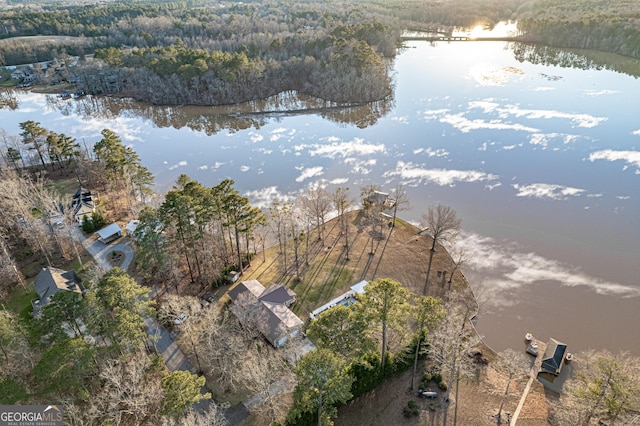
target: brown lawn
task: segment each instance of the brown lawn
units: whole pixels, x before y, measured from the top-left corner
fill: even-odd
[[[300,250],[300,269],[301,281],[296,283],[293,262],[293,255],[289,254],[287,259],[288,273],[282,274],[284,257],[279,255],[277,245],[266,251],[266,260],[260,252],[254,259],[250,268],[245,271],[242,280],[257,279],[266,286],[280,281],[288,285],[298,294],[298,301],[294,309],[301,318],[308,318],[308,314],[316,308],[348,290],[350,286],[362,280],[370,281],[379,278],[391,278],[401,283],[414,294],[421,295],[424,287],[431,239],[426,236],[418,236],[418,229],[412,225],[398,219],[393,230],[385,226],[383,235],[378,232],[372,235],[371,228],[360,225],[359,211],[350,212],[349,249],[349,260],[347,260],[347,251],[336,218],[326,224],[324,241],[318,241],[316,230],[311,233],[307,259],[310,266],[305,267],[304,241]],[[438,277],[438,271],[449,271],[454,267],[451,258],[442,247],[437,247],[432,266],[428,295],[443,296],[448,290],[449,283]],[[452,281],[452,289],[467,289],[466,281],[460,272],[456,272]],[[371,253],[373,239],[373,256]]]
[[[369,281],[379,278],[391,278],[400,282],[415,295],[421,295],[424,287],[431,237],[418,235],[419,228],[397,219],[395,228],[385,227],[384,234],[372,233],[369,227],[361,226],[359,212],[350,212],[349,260],[336,218],[326,224],[324,241],[319,241],[316,232],[312,233],[307,256],[308,266],[300,268],[300,281],[295,279],[292,255],[287,258],[288,271],[283,273],[284,258],[278,254],[277,246],[258,254],[241,279],[257,279],[266,286],[280,281],[289,285],[299,296],[294,310],[305,321],[311,311],[348,290],[350,286],[364,279]],[[434,400],[422,399],[409,390],[410,372],[406,372],[388,380],[376,389],[340,408],[335,424],[345,426],[442,424],[442,416],[445,405],[440,398]],[[497,425],[495,417],[507,382],[490,366],[495,354],[486,346],[482,350],[490,362],[475,378],[460,380],[457,394],[458,410],[454,401],[449,407],[448,423],[462,425]],[[444,298],[451,290],[461,291],[473,298],[468,283],[460,271],[455,272],[451,285],[447,282],[453,266],[452,259],[443,247],[437,246],[432,265],[428,294]],[[517,423],[531,426],[547,424],[546,400],[542,386],[535,382]],[[504,412],[513,413],[527,381],[527,376],[511,383],[509,395],[504,406]],[[407,419],[403,415],[403,409],[411,398],[420,405],[420,416]],[[305,266],[305,256],[300,254],[300,264]],[[455,402],[456,389],[450,393]],[[303,242],[300,253],[305,253]],[[442,271],[447,271],[447,278],[443,276]]]

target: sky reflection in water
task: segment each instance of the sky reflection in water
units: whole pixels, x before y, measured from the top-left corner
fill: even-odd
[[[11,134],[19,134],[18,123],[33,118],[55,132],[69,134],[90,145],[99,139],[102,128],[110,128],[131,144],[155,176],[160,189],[166,189],[183,172],[211,187],[228,176],[236,181],[236,187],[257,205],[266,206],[274,200],[285,201],[310,184],[349,186],[356,196],[361,186],[374,183],[390,191],[399,181],[407,185],[413,208],[402,215],[417,223],[428,206],[440,203],[451,205],[465,221],[462,242],[475,257],[464,273],[480,294],[490,296],[478,329],[495,349],[518,346],[525,331],[566,341],[574,351],[591,347],[626,348],[640,355],[640,341],[625,338],[624,331],[636,333],[640,318],[640,267],[637,260],[640,255],[640,97],[640,81],[613,71],[572,69],[518,62],[504,42],[451,43],[434,46],[414,41],[397,59],[395,67],[397,82],[394,98],[386,104],[372,125],[359,127],[315,114],[231,120],[203,131],[218,109],[196,108],[146,109],[147,117],[161,114],[162,118],[142,118],[135,108],[109,110],[107,116],[84,118],[77,104],[64,116],[56,109],[48,109],[43,95],[21,94],[19,111],[0,110],[1,127]],[[171,117],[180,114],[186,116],[177,129],[171,126]],[[607,309],[593,322],[594,309]],[[84,101],[90,114],[91,98]]]

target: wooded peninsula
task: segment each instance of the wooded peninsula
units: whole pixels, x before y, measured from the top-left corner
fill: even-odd
[[[558,47],[594,49],[640,58],[640,27],[637,23],[640,6],[632,0],[606,2],[591,0],[558,3],[539,0],[500,0],[481,2],[466,0],[435,2],[394,1],[382,3],[365,1],[341,2],[255,2],[225,3],[193,0],[181,2],[108,2],[98,5],[67,5],[62,2],[32,2],[10,1],[0,16],[0,63],[9,66],[54,61],[53,68],[60,72],[40,70],[44,84],[62,80],[89,94],[114,94],[160,105],[222,105],[260,99],[289,90],[339,103],[370,102],[385,98],[392,90],[390,65],[401,42],[401,33],[407,29],[446,34],[458,29],[480,25],[490,28],[501,21],[518,21],[518,33],[513,40]]]

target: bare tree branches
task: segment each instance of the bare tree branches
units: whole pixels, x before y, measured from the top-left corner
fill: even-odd
[[[435,253],[436,244],[440,244],[444,242],[451,242],[455,240],[461,228],[462,220],[457,218],[455,210],[447,206],[438,205],[434,208],[429,208],[427,214],[422,216],[423,221],[427,228],[427,233],[432,237],[432,245],[430,249],[428,265],[423,295],[427,295],[431,267],[434,253]]]
[[[554,417],[558,424],[567,424],[588,425],[595,419],[615,422],[619,419],[624,424],[640,410],[640,358],[632,356],[624,351],[614,355],[607,351],[596,351],[590,350],[576,355],[577,372],[565,383],[566,389],[560,400],[560,404],[554,408]]]
[[[433,361],[440,366],[443,376],[448,376],[448,384],[444,400],[448,402],[453,382],[456,376],[460,374],[467,375],[471,374],[476,368],[466,353],[480,343],[481,339],[467,323],[465,312],[451,302],[446,305],[447,311],[447,316],[441,321],[439,325],[430,336],[429,341],[430,344],[429,353]],[[446,425],[448,409],[445,409],[443,420],[443,425]]]

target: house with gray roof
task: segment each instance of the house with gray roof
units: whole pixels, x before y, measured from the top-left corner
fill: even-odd
[[[286,306],[287,307],[291,307],[296,301],[296,296],[295,292],[285,285],[280,283],[269,286],[265,289],[259,297],[259,299],[265,302],[268,302]]]
[[[23,77],[24,79],[25,74],[21,69],[16,69],[11,72],[11,78],[15,80],[21,80]]]
[[[65,271],[61,269],[48,267],[41,270],[35,280],[34,287],[39,298],[31,303],[34,309],[32,315],[37,317],[41,308],[47,305],[53,295],[60,291],[69,291],[81,294],[84,289],[82,286],[82,281],[75,270]]]
[[[302,331],[303,321],[288,308],[295,302],[295,293],[281,283],[266,288],[257,280],[247,280],[239,283],[230,290],[228,294],[233,303],[231,310],[245,327],[253,327],[257,330],[276,348],[283,346],[287,341],[299,335]]]

